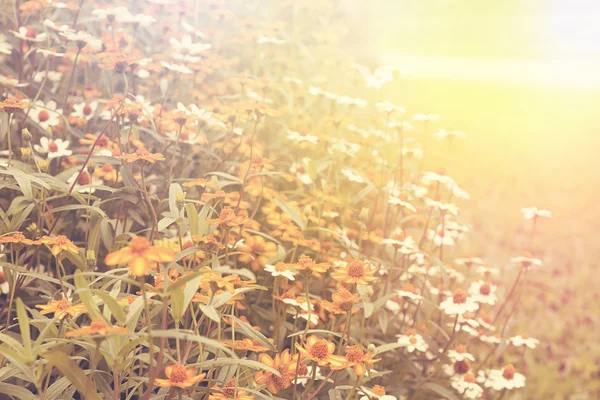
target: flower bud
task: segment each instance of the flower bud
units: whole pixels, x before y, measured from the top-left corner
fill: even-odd
[[[21,158],[23,162],[28,162],[31,158],[31,148],[27,147],[22,147],[21,149],[20,147],[21,154]]]
[[[23,141],[27,143],[31,141],[32,137],[32,135],[27,128],[24,128],[21,133]]]

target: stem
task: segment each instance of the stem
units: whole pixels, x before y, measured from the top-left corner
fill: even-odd
[[[72,86],[76,70],[78,58],[80,54],[82,48],[78,46],[78,50],[75,56],[72,70],[67,89],[63,103],[63,107],[62,108],[64,113],[66,112],[66,108],[69,96]]]

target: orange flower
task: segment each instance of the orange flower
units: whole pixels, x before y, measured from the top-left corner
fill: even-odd
[[[128,246],[114,252],[108,254],[105,259],[105,263],[110,266],[117,265],[126,264],[131,274],[137,276],[142,276],[147,274],[149,269],[153,269],[152,263],[171,262],[175,261],[175,253],[168,249],[161,247],[151,245],[145,237],[139,236],[132,239]]]
[[[332,357],[335,347],[334,343],[325,339],[312,335],[307,340],[303,346],[297,343],[296,346],[299,352],[303,357],[316,362],[321,366],[327,366],[333,360]]]
[[[352,309],[353,305],[358,303],[360,300],[360,296],[356,294],[350,292],[344,288],[340,288],[337,292],[332,294],[332,302],[326,301],[322,301],[322,307],[331,313],[336,314],[345,314]]]
[[[103,318],[97,318],[99,319],[92,320],[89,326],[74,330],[66,333],[66,337],[74,337],[94,335],[121,334],[129,332],[129,329],[122,327],[113,327],[109,326]]]
[[[40,241],[27,239],[23,234],[22,232],[17,232],[10,236],[6,236],[0,237],[0,243],[22,244],[27,245],[36,245],[40,244]]]
[[[105,70],[109,70],[114,69],[118,73],[123,73],[129,66],[138,62],[141,58],[140,54],[135,51],[130,54],[126,54],[121,52],[108,52],[97,54],[102,59],[103,63],[98,65],[98,67]]]
[[[361,376],[365,374],[368,368],[371,369],[375,363],[382,359],[373,359],[373,355],[369,352],[365,353],[361,350],[359,346],[351,346],[347,348],[345,357],[334,355],[336,356],[331,356],[330,367],[335,370],[344,369],[351,366],[357,376]]]
[[[20,101],[13,98],[7,98],[7,99],[1,102],[0,103],[0,110],[4,110],[9,114],[14,112],[18,109],[23,109],[29,107],[30,104],[26,101]]]
[[[62,320],[64,318],[67,316],[74,318],[79,312],[86,312],[86,307],[82,304],[73,305],[71,301],[62,293],[62,298],[59,300],[50,301],[48,304],[42,305],[36,305],[36,309],[37,308],[41,309],[40,313],[45,314],[54,313],[54,317]]]
[[[349,284],[358,284],[367,285],[376,280],[377,280],[376,273],[378,269],[371,269],[371,265],[358,259],[353,259],[352,261],[348,262],[346,266],[342,268],[338,268],[330,275],[334,279]]]
[[[151,153],[146,149],[140,146],[135,153],[121,155],[121,158],[131,163],[141,160],[149,163],[153,164],[157,161],[164,161],[165,157],[160,153]]]
[[[62,235],[51,237],[47,236],[43,236],[39,241],[44,244],[53,245],[51,252],[55,257],[63,251],[66,250],[70,251],[74,253],[79,253],[79,248],[70,240],[66,236]]]
[[[168,379],[156,379],[155,381],[158,387],[177,387],[184,389],[194,385],[201,381],[206,376],[205,372],[199,375],[195,375],[197,371],[194,366],[186,367],[181,364],[176,364],[165,367],[165,374]]]
[[[244,253],[238,256],[238,261],[243,264],[247,264],[251,263],[251,267],[254,272],[257,272],[266,266],[267,261],[277,255],[277,244],[272,242],[266,242],[262,236],[258,235],[254,236],[249,236],[244,240],[244,244],[238,247],[237,250]]]
[[[229,382],[222,387],[214,386],[211,389],[211,394],[209,394],[209,400],[226,400],[230,399],[243,400],[254,400],[256,396],[248,395],[247,391],[242,390],[236,387],[235,379],[231,379]]]
[[[230,208],[223,208],[219,214],[219,218],[210,220],[212,226],[217,224],[228,227],[232,227],[242,225],[246,223],[248,219],[247,217],[241,216],[236,215],[234,210]]]
[[[259,362],[280,372],[281,377],[275,376],[271,371],[262,370],[256,373],[254,377],[255,382],[259,385],[266,384],[268,389],[272,394],[276,394],[282,389],[289,388],[292,384],[296,374],[296,368],[298,361],[299,354],[293,355],[292,357],[288,348],[281,353],[276,355],[274,359],[264,353],[259,356]]]

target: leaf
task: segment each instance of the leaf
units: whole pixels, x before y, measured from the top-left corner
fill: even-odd
[[[50,209],[45,213],[47,214],[51,214],[64,211],[67,211],[83,209],[88,209],[95,212],[105,218],[109,218],[108,217],[105,212],[98,207],[94,206],[90,206],[83,204],[73,204],[69,205],[61,206]]]
[[[126,322],[126,316],[122,308],[112,296],[108,293],[102,290],[94,290],[93,293],[99,297],[104,301],[105,310],[106,312],[107,307],[110,311],[107,318],[110,322],[110,312],[121,325]]]
[[[254,287],[250,287],[240,288],[236,289],[233,294],[227,291],[214,297],[210,305],[216,308],[218,308],[224,305],[233,297],[239,294],[247,292],[253,290],[267,290],[267,288],[259,286]]]
[[[182,291],[173,291],[170,297],[171,309],[170,307],[171,314],[175,322],[180,322],[184,313],[183,306],[184,296]]]
[[[219,350],[224,352],[233,358],[237,358],[237,355],[229,348],[223,345],[219,341],[212,339],[210,339],[204,336],[197,335],[191,332],[183,330],[176,331],[170,330],[153,330],[152,333],[153,337],[163,337],[173,339],[178,339],[188,341],[192,341],[196,342],[200,344],[204,344],[208,348],[213,349],[213,353]]]
[[[16,298],[16,305],[17,317],[19,325],[21,336],[23,343],[26,357],[32,357],[31,344],[31,336],[29,320],[24,304],[21,298]]]
[[[228,366],[232,365],[241,366],[245,366],[252,369],[261,370],[266,370],[280,377],[281,376],[278,370],[261,363],[257,361],[246,359],[236,359],[220,357],[217,359],[203,362],[201,366],[210,368],[218,366]]]
[[[178,208],[177,207],[177,195],[183,192],[182,186],[177,183],[172,183],[169,187],[169,200],[168,198],[169,208],[171,213],[171,217],[176,219],[180,217]]]
[[[60,351],[46,351],[39,355],[48,360],[50,364],[54,366],[66,377],[86,400],[101,400],[96,391],[96,389],[92,382],[87,378],[84,372],[74,361],[70,359],[68,355]]]
[[[366,301],[363,301],[364,317],[364,318],[368,318],[372,315],[374,310],[374,304]]]
[[[458,400],[458,399],[453,392],[442,386],[436,383],[432,382],[425,382],[427,383],[423,384],[421,388],[424,390],[428,390],[437,394],[448,400]]]
[[[193,298],[199,286],[202,279],[203,279],[203,275],[198,275],[189,281],[185,286],[183,290],[183,307],[182,314],[185,313]]]
[[[192,236],[200,235],[199,226],[200,228],[199,221],[199,217],[195,205],[191,203],[187,203],[185,206],[186,214],[190,228],[190,232]]]
[[[398,343],[386,343],[388,344],[384,344],[375,348],[374,353],[375,354],[379,354],[402,347],[402,345]]]
[[[221,319],[219,314],[215,308],[215,307],[202,304],[198,304],[198,306],[203,313],[209,318],[215,322],[219,323]]]
[[[82,271],[76,271],[74,275],[74,280],[77,290],[76,292],[86,307],[88,313],[92,319],[101,318],[101,314],[99,308],[94,300],[88,283],[81,272]]]
[[[306,228],[306,224],[303,220],[299,212],[291,207],[291,206],[279,198],[276,198],[275,200],[277,204],[286,214],[290,216],[295,223],[303,230]]]
[[[21,386],[7,383],[5,382],[0,382],[0,393],[22,400],[36,400],[39,398],[28,390]]]
[[[258,342],[269,349],[269,350],[274,352],[278,352],[277,348],[261,333],[253,328],[252,326],[236,317],[232,315],[231,317],[234,322],[235,323],[240,326],[240,327],[248,337]]]

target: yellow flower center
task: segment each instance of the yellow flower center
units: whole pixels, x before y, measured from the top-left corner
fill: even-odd
[[[466,353],[466,345],[462,344],[459,344],[456,348],[456,352],[461,354]]]
[[[59,148],[55,141],[50,141],[48,144],[48,148],[50,152],[57,152]],[[46,111],[42,111],[39,115],[40,117],[40,121],[43,121],[47,120],[48,118],[48,114]],[[42,119],[42,112],[45,112],[45,119],[43,120]]]
[[[329,354],[328,345],[326,341],[322,339],[312,345],[310,352],[311,355],[316,358],[321,359],[325,358]]]
[[[187,379],[187,372],[184,366],[180,364],[176,364],[178,365],[173,366],[170,377],[169,378],[171,382],[176,383],[182,383],[186,381]]]
[[[360,260],[352,260],[347,266],[347,272],[350,277],[357,279],[364,277],[365,273],[365,270],[363,264]]]
[[[38,118],[40,122],[44,122],[48,120],[50,116],[47,110],[41,110],[38,115]],[[55,151],[57,150],[53,150],[50,148],[51,151]],[[55,142],[50,142],[53,143]]]
[[[130,248],[132,252],[138,256],[140,256],[150,249],[150,244],[145,237],[140,236],[132,239],[129,245]]]
[[[416,290],[415,286],[409,283],[408,283],[403,286],[403,291],[404,291],[412,293],[416,293]]]
[[[482,284],[479,291],[481,295],[489,295],[491,291],[491,287],[489,283],[487,282],[483,284]]]
[[[463,378],[465,382],[471,383],[475,383],[476,380],[475,377],[473,373],[469,372],[470,373],[465,374]]]
[[[509,380],[513,379],[516,371],[515,372],[515,367],[511,364],[509,364],[503,368],[503,377],[508,380]]]
[[[90,327],[93,329],[97,331],[100,330],[107,328],[107,326],[104,320],[100,318],[92,321],[91,320]]]
[[[371,388],[371,392],[377,396],[384,396],[386,393],[384,386],[376,385]]]
[[[56,303],[56,309],[60,311],[64,310],[70,307],[71,306],[71,302],[68,299],[64,298],[63,298]]]
[[[462,304],[466,303],[467,299],[467,296],[464,290],[460,289],[459,289],[454,293],[453,298],[453,302],[456,304]]]
[[[461,375],[466,373],[471,369],[471,365],[469,361],[465,359],[464,359],[460,361],[456,361],[454,364],[454,370],[456,373]]]
[[[361,362],[363,358],[364,354],[362,350],[357,346],[353,346],[348,349],[346,356],[346,359],[350,362]]]

